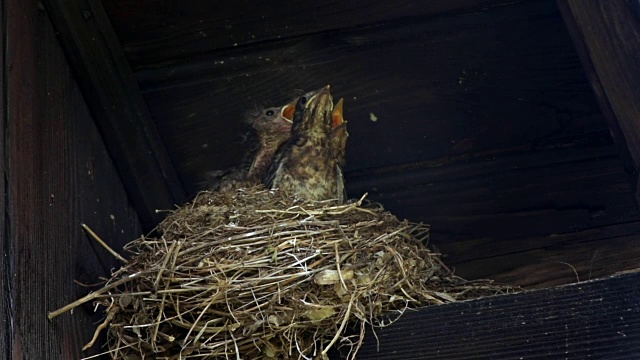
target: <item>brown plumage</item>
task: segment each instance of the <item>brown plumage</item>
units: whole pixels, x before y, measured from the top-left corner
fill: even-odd
[[[268,187],[273,189],[277,188],[293,195],[312,200],[322,200],[335,199],[340,203],[344,201],[344,186],[341,169],[338,163],[340,158],[344,161],[344,145],[346,141],[346,129],[343,135],[333,136],[334,114],[333,101],[330,91],[330,87],[326,86],[318,90],[301,96],[296,103],[290,139],[279,149],[274,158],[265,182]]]
[[[295,101],[278,108],[273,108],[263,111],[261,115],[250,120],[252,127],[256,130],[259,144],[257,150],[254,155],[250,156],[252,160],[246,175],[248,180],[258,183],[264,178],[274,156],[277,150],[283,143],[287,141],[291,133],[292,121],[295,105]]]
[[[217,191],[228,191],[239,188],[253,186],[259,184],[265,176],[274,155],[278,148],[290,137],[293,113],[295,101],[280,107],[274,107],[263,109],[247,114],[247,120],[255,132],[251,138],[246,141],[250,148],[240,165],[223,171],[218,171],[207,173],[208,178],[205,185],[208,190]]]

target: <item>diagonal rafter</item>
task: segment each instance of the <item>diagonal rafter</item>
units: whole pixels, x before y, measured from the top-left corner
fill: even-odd
[[[157,213],[156,209],[170,209],[184,200],[184,191],[157,130],[115,33],[99,0],[44,0],[43,5],[57,32],[67,58],[74,70],[74,74],[115,164],[132,204],[139,216],[145,231],[151,230],[161,219],[162,215]]]
[[[636,203],[640,205],[639,181],[640,167],[640,97],[640,70],[638,59],[640,59],[640,19],[631,1],[594,1],[556,0],[575,45],[604,115],[607,119],[612,136],[627,167],[632,167],[633,184],[635,188]]]

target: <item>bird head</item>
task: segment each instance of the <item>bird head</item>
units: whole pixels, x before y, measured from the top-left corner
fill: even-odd
[[[292,134],[296,139],[305,139],[312,138],[319,139],[328,138],[333,125],[333,100],[330,91],[330,86],[328,85],[320,89],[304,94],[297,100],[293,117]]]
[[[292,121],[296,102],[294,101],[283,106],[263,109],[258,113],[250,118],[250,122],[256,133],[257,137],[257,142],[253,144],[254,148],[245,157],[244,164],[248,167],[246,178],[250,179],[263,177],[277,149],[290,138]]]
[[[249,122],[259,136],[267,136],[280,133],[288,135],[292,125],[293,115],[295,108],[295,102],[290,103],[280,107],[272,107],[261,109],[247,116]]]

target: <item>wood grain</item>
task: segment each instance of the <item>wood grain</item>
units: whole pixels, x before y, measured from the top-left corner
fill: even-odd
[[[75,284],[74,279],[86,284],[95,283],[117,265],[116,261],[82,232],[80,224],[87,223],[119,252],[124,243],[140,235],[141,230],[137,216],[128,203],[127,196],[64,56],[48,17],[33,1],[7,1],[7,13],[6,86],[7,92],[6,165],[8,213],[6,218],[10,236],[6,256],[11,265],[6,276],[10,279],[12,328],[11,359],[75,359],[101,351],[97,347],[81,355],[80,348],[91,339],[97,318],[90,304],[51,322],[47,321],[47,313],[87,293],[91,289]]]
[[[361,0],[347,2],[334,0],[319,2],[277,0],[266,2],[247,1],[215,2],[204,0],[179,1],[173,0],[136,1],[132,0],[107,0],[103,2],[131,63],[135,68],[159,66],[186,61],[191,57],[227,48],[244,47],[285,38],[295,38],[330,30],[362,27],[377,22],[386,22],[418,16],[427,16],[456,11],[480,11],[511,2],[506,0],[432,0],[428,4],[413,0],[390,2],[382,0],[367,1]]]
[[[1,188],[4,196],[0,196],[0,215],[2,220],[0,220],[0,250],[3,254],[7,254],[9,247],[9,237],[8,228],[6,222],[7,217],[6,198],[5,168],[6,160],[5,148],[6,146],[4,130],[6,125],[6,110],[5,76],[6,70],[4,62],[4,56],[0,56],[0,91],[0,131],[0,175],[0,190]],[[7,256],[2,255],[0,258],[0,328],[5,330],[0,332],[0,357],[8,359],[11,357],[11,339],[12,329],[11,318],[9,278],[10,270],[10,264]],[[0,33],[2,49],[6,49],[6,35],[5,0],[0,0]]]
[[[566,25],[569,33],[571,36],[577,52],[580,58],[587,77],[598,102],[603,115],[609,126],[611,136],[617,149],[629,178],[629,182],[636,188],[636,169],[624,136],[615,116],[608,99],[604,95],[604,91],[596,73],[593,62],[589,58],[588,51],[579,30],[566,1],[558,1],[557,3]]]
[[[139,215],[145,231],[151,231],[164,217],[164,213],[155,211],[171,209],[185,200],[183,189],[162,141],[159,136],[140,93],[131,69],[127,63],[117,38],[99,1],[95,0],[43,0],[48,15],[51,19],[84,96],[117,168],[133,205]]]
[[[383,203],[389,209],[398,215],[443,226],[442,230],[463,234],[476,227],[480,228],[483,221],[491,222],[490,218],[509,217],[517,218],[519,213],[554,211],[559,213],[582,210],[587,218],[562,224],[560,218],[556,224],[538,226],[538,230],[526,228],[517,233],[533,235],[541,233],[576,230],[584,227],[637,219],[638,213],[632,198],[629,197],[630,189],[613,146],[580,147],[495,156],[447,166],[418,167],[405,171],[395,166],[382,171],[363,171],[352,178],[350,191],[357,194],[366,192],[371,177],[377,178],[377,187],[369,191],[372,198]],[[513,237],[516,233],[507,233],[502,236],[494,234],[497,239]],[[488,223],[486,228],[490,228],[497,224]],[[468,226],[461,225],[468,220]]]
[[[471,274],[475,278],[486,278],[485,274],[490,274],[490,278],[502,283],[513,284],[521,284],[527,288],[545,288],[575,282],[606,277],[616,273],[640,268],[640,234],[638,230],[639,222],[619,224],[603,227],[596,227],[579,232],[556,234],[545,237],[514,239],[514,241],[521,241],[530,250],[520,250],[486,259],[479,258],[453,265],[461,276]],[[597,237],[602,233],[618,233],[609,237]],[[505,242],[496,242],[495,246]]]
[[[365,359],[441,359],[445,360],[476,359],[634,359],[640,351],[640,273],[626,275],[561,287],[424,308],[417,311],[408,311],[394,324],[386,328],[376,330],[379,346],[370,330],[357,357]]]
[[[611,127],[614,138],[622,148],[626,147],[633,163],[635,172],[635,185],[640,179],[637,174],[640,173],[640,105],[637,100],[640,96],[640,69],[637,62],[640,57],[640,21],[634,14],[634,10],[627,1],[599,2],[589,2],[558,0],[559,4],[580,54],[598,99]],[[636,200],[640,205],[640,193],[636,184]]]
[[[507,154],[497,154],[457,163],[447,159],[423,164],[412,164],[412,168],[392,167],[352,173],[349,191],[358,194],[368,190],[370,199],[381,202],[389,210],[400,217],[431,224],[431,244],[447,255],[445,262],[456,268],[458,274],[466,278],[492,278],[523,286],[543,287],[574,282],[576,278],[571,267],[578,269],[580,278],[606,275],[637,266],[640,255],[633,251],[619,251],[624,243],[629,248],[637,248],[640,243],[640,228],[626,225],[638,222],[639,213],[631,196],[632,192],[613,145],[605,143],[598,147],[585,144],[568,144],[558,148]],[[621,229],[614,235],[602,230],[611,228]],[[609,251],[609,258],[605,260],[597,255]],[[369,188],[372,178],[376,179],[376,188]]]
[[[416,18],[361,29],[339,30],[239,49],[226,50],[191,59],[182,65],[137,71],[141,87],[162,137],[172,151],[177,169],[187,190],[193,193],[205,170],[221,169],[234,165],[244,152],[239,135],[243,129],[242,114],[257,103],[279,104],[290,99],[294,88],[312,89],[330,83],[336,97],[345,97],[345,115],[349,123],[350,135],[347,153],[347,171],[425,161],[457,154],[470,154],[519,146],[534,146],[595,131],[606,129],[562,20],[553,1],[519,3],[470,14]],[[371,113],[377,116],[378,122],[370,121]]]

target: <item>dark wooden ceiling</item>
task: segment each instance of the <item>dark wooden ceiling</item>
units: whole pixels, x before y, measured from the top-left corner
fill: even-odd
[[[166,0],[143,1],[131,0],[102,0],[103,4],[134,68],[153,67],[169,63],[188,62],[191,57],[226,49],[310,35],[327,31],[342,30],[348,31],[355,28],[375,26],[384,23],[412,18],[421,18],[446,13],[483,11],[512,2],[503,0],[433,0],[427,6],[422,2],[413,0],[393,2],[381,0],[359,0],[346,2],[333,0],[318,2],[279,0],[258,2],[245,0],[220,2],[201,0],[186,1]]]
[[[532,146],[604,127],[568,34],[553,1],[439,1],[427,6],[411,0],[399,4],[383,1],[337,2],[313,6],[308,2],[227,2],[221,5],[208,1],[140,1],[104,0],[104,4],[137,77],[146,100],[185,186],[193,192],[198,178],[206,169],[225,168],[237,162],[243,150],[239,142],[244,111],[258,104],[280,104],[293,96],[295,89],[312,89],[330,82],[336,96],[346,97],[346,115],[351,130],[348,170],[376,168],[382,166],[438,160],[446,156],[504,150],[518,146]],[[373,124],[369,113],[375,114],[379,121]]]
[[[297,89],[309,90],[331,83],[334,96],[345,98],[345,114],[350,130],[346,171],[348,191],[353,198],[365,192],[401,217],[433,223],[434,243],[452,256],[449,263],[460,267],[460,275],[472,277],[495,276],[510,280],[551,261],[557,274],[547,277],[545,285],[566,282],[574,273],[560,262],[570,262],[589,274],[590,257],[577,254],[553,259],[545,248],[569,246],[591,236],[595,242],[603,232],[621,234],[640,219],[634,201],[624,156],[621,160],[556,4],[554,0],[480,0],[311,2],[307,1],[250,1],[102,0],[177,173],[188,192],[194,194],[206,171],[234,166],[243,155],[242,133],[246,130],[242,118],[246,110],[260,104],[277,105],[289,100]],[[493,249],[485,249],[486,239],[492,239]]]

